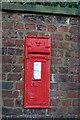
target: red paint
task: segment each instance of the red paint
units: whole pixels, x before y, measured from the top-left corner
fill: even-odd
[[[24,108],[48,108],[50,104],[50,65],[51,49],[51,45],[50,38],[48,37],[37,37],[29,36],[25,36],[25,41],[24,46],[25,48],[24,53],[25,51],[24,56]],[[34,73],[35,67],[34,67],[36,64],[40,66],[37,67],[38,71],[37,69]],[[35,76],[36,71],[37,71],[39,76]],[[40,71],[41,68],[41,73]]]

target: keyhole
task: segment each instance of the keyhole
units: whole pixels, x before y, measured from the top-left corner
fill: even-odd
[[[34,82],[33,85],[34,87]]]

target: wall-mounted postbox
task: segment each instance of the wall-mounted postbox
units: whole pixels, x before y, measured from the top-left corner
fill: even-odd
[[[24,45],[25,46],[24,53],[24,57],[25,55],[24,60],[24,108],[48,108],[50,103],[50,63],[51,51],[51,47],[50,38],[48,37],[37,37],[29,36],[25,36],[25,40]]]

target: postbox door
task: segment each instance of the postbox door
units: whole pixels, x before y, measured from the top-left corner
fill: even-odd
[[[48,60],[46,60],[43,58],[32,58],[27,60],[26,71],[26,78],[27,82],[26,80],[27,83],[25,87],[26,87],[26,107],[36,107],[34,106],[41,108],[42,106],[42,108],[44,107],[45,108],[49,106],[49,78],[46,77],[50,76],[49,74],[50,72],[49,67],[48,65],[50,64]]]

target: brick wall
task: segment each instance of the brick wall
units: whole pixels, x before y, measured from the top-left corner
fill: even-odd
[[[80,96],[79,92],[78,94],[78,90],[80,87],[80,83],[79,85],[80,79],[78,67],[79,63],[79,56],[80,54],[78,50],[79,50],[79,37],[80,39],[79,32],[79,22],[80,22],[79,18],[67,16],[62,16],[56,15],[58,16],[52,15],[33,14],[15,13],[9,13],[6,12],[2,14],[2,27],[3,31],[2,38],[3,38],[2,43],[2,61],[3,59],[2,69],[3,75],[2,73],[3,102],[3,116],[6,117],[33,117],[60,118],[67,118],[65,117],[73,118],[77,118],[78,116],[80,101],[79,102]],[[23,67],[24,63],[23,59],[24,55],[24,37],[25,35],[44,36],[50,36],[52,42],[51,43],[51,71],[50,92],[50,108],[48,109],[24,109],[23,106],[23,91],[24,89],[23,84],[24,80],[23,77],[24,71]]]

